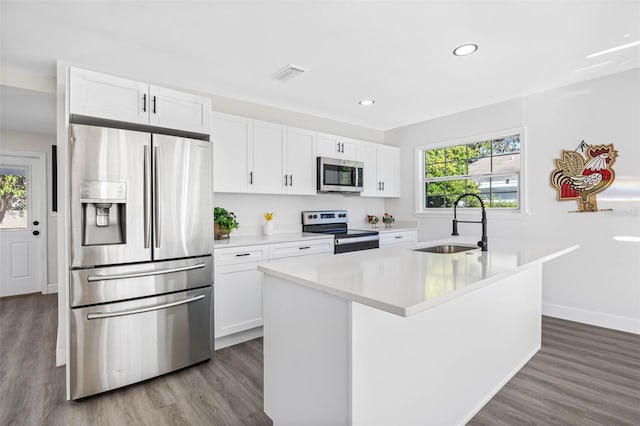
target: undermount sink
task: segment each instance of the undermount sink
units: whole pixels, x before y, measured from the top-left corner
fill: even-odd
[[[416,249],[413,251],[418,251],[431,253],[450,254],[458,253],[476,249],[479,247],[472,246],[452,245],[448,244],[446,245],[442,245],[427,247]]]

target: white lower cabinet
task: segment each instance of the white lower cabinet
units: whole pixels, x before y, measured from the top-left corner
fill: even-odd
[[[257,269],[257,265],[262,262],[266,262],[268,258],[268,249],[266,245],[232,248],[214,249],[214,326],[215,350],[238,342],[228,336],[262,326],[262,274]],[[247,341],[253,337],[245,336]]]
[[[416,243],[418,239],[418,230],[407,230],[409,231],[385,232],[381,232],[379,236],[380,240],[379,243],[380,247],[391,246],[401,244],[412,243]]]
[[[214,349],[219,349],[262,336],[262,273],[257,270],[258,264],[273,260],[277,261],[293,257],[327,253],[333,253],[333,238],[308,240],[228,248],[214,248]]]
[[[329,253],[333,253],[334,249],[334,238],[329,239],[311,240],[269,244],[269,261],[279,259],[316,254]]]

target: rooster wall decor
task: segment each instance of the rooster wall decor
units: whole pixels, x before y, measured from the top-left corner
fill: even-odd
[[[558,201],[578,200],[578,212],[594,212],[598,211],[596,199],[596,194],[609,187],[615,179],[615,171],[611,168],[618,154],[612,144],[606,145],[586,145],[583,141],[577,148],[587,153],[583,156],[580,152],[563,150],[561,158],[554,160],[556,167],[552,172],[550,178],[550,183],[557,191]]]

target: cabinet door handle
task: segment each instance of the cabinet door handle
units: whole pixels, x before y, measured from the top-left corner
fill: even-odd
[[[293,175],[291,175],[293,174],[289,175],[289,186],[292,187],[293,185]]]
[[[381,190],[381,182],[378,182],[378,190]]]
[[[249,174],[250,180],[250,182],[248,183],[253,184],[253,171],[252,170]]]
[[[393,238],[398,239],[404,238],[401,236],[396,236]]]
[[[284,182],[285,186],[288,186],[288,176],[286,173],[284,176]]]
[[[157,112],[157,100],[155,94],[153,97],[152,103],[153,103],[152,111],[155,115]]]
[[[145,94],[143,94],[143,112],[147,112],[147,95]]]
[[[344,143],[341,143],[341,152],[344,153]]]
[[[301,250],[309,249],[312,247],[308,246],[303,246],[298,248]]]
[[[234,256],[239,257],[249,256],[252,254],[250,253],[239,253],[241,254],[237,254]]]
[[[385,183],[383,180],[382,185],[382,191],[386,190],[385,189]]]

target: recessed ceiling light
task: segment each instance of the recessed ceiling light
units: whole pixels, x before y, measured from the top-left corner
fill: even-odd
[[[479,47],[475,44],[464,44],[460,46],[459,46],[453,50],[453,54],[456,56],[464,56],[472,54],[476,52],[478,48]]]
[[[369,106],[374,104],[376,102],[373,100],[363,100],[359,101],[359,104],[363,106]]]

